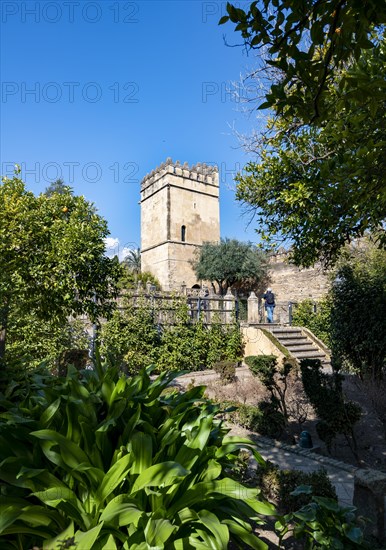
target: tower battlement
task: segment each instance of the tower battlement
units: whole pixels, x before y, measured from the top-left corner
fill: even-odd
[[[218,167],[200,163],[191,166],[186,162],[182,165],[179,160],[174,162],[169,156],[167,160],[144,177],[141,182],[141,192],[164,176],[170,174],[211,185],[219,186]]]
[[[211,166],[201,162],[191,166],[186,162],[182,164],[169,158],[165,162],[144,177],[141,183],[141,255],[142,269],[156,276],[165,290],[177,288],[184,282],[188,287],[198,283],[191,263],[195,256],[195,251],[205,242],[218,242],[220,238],[219,203],[219,174],[217,166]]]

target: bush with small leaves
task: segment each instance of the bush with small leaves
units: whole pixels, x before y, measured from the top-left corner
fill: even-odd
[[[236,372],[236,366],[234,362],[230,361],[224,361],[219,361],[215,363],[213,368],[217,374],[219,374],[221,382],[224,384],[229,384],[235,380]]]

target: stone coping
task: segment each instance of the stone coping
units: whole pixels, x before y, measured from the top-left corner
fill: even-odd
[[[269,438],[265,436],[261,436],[253,432],[249,432],[253,437],[254,442],[259,446],[259,442],[261,447],[274,447],[295,454],[303,456],[320,463],[340,469],[353,474],[362,469],[346,463],[332,458],[317,454],[310,449],[304,449],[296,445],[291,445]]]

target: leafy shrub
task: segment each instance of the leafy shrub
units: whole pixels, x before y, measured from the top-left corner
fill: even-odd
[[[83,322],[79,319],[65,321],[54,319],[44,321],[37,318],[35,314],[27,314],[15,311],[11,317],[7,333],[7,346],[5,360],[6,365],[27,363],[30,368],[36,368],[44,361],[49,369],[55,371],[58,367],[58,362],[62,354],[69,349],[91,349],[91,339]]]
[[[215,418],[220,408],[203,398],[204,387],[196,387],[187,392],[165,391],[175,375],[166,372],[151,382],[149,369],[129,379],[118,375],[120,363],[103,367],[97,356],[95,370],[87,370],[80,373],[70,366],[66,379],[31,373],[23,393],[16,385],[10,385],[0,401],[0,547],[5,548],[31,548],[35,546],[56,550],[74,545],[80,549],[100,550],[154,548],[227,548],[230,541],[243,548],[265,547],[252,528],[251,522],[262,523],[262,516],[274,514],[274,507],[259,498],[259,490],[245,487],[226,475],[242,449],[249,449],[259,463],[264,462],[250,441],[229,436],[220,419]]]
[[[278,520],[275,525],[281,543],[284,537],[289,533],[296,539],[303,541],[307,549],[327,548],[333,550],[362,550],[371,546],[364,540],[362,526],[355,516],[356,508],[352,506],[342,507],[333,499],[321,496],[311,496],[311,502],[297,511],[286,515]],[[309,486],[300,486],[291,494],[296,497],[303,495],[311,495],[313,489]]]
[[[262,401],[256,406],[234,402],[231,403],[234,408],[229,414],[229,417],[231,421],[243,427],[269,437],[279,437],[284,429],[285,423],[283,416],[271,402]]]
[[[235,380],[236,370],[236,366],[234,362],[230,361],[219,361],[214,364],[214,368],[215,372],[219,374],[221,379],[222,383],[227,384],[232,382]]]
[[[157,360],[157,351],[160,340],[160,336],[153,319],[153,315],[151,309],[143,304],[139,304],[139,307],[128,306],[124,309],[115,311],[111,319],[106,322],[102,327],[99,337],[101,344],[101,352],[103,355],[112,354],[127,372],[134,373],[138,372],[142,368],[148,366]]]
[[[331,375],[322,372],[322,366],[320,360],[310,359],[302,359],[300,365],[303,385],[306,394],[313,406],[317,415],[320,420],[316,426],[319,437],[325,442],[327,447],[330,452],[333,439],[339,434],[343,434],[348,442],[355,455],[356,453],[356,443],[354,431],[354,425],[360,418],[361,414],[361,410],[360,406],[353,402],[345,400],[342,390],[342,376],[336,371]]]
[[[261,421],[262,414],[260,409],[256,406],[245,404],[234,403],[236,410],[232,413],[231,420],[238,424],[250,430],[259,432]]]
[[[356,373],[363,379],[370,378],[381,380],[386,372],[386,262],[386,250],[377,250],[368,243],[365,247],[361,246],[351,252],[350,256],[343,257],[338,266],[337,277],[331,291],[333,306],[331,315],[332,339],[331,346],[333,357],[346,369]]]
[[[316,302],[310,299],[306,299],[298,303],[293,310],[292,321],[293,325],[307,328],[329,348],[331,345],[331,310],[333,306],[333,301],[329,295]]]
[[[295,511],[312,501],[312,495],[308,493],[293,494],[293,491],[299,486],[306,485],[311,487],[313,496],[321,496],[337,500],[336,491],[329,478],[326,471],[322,469],[314,472],[308,473],[296,470],[280,470],[278,466],[268,461],[264,465],[260,465],[257,469],[256,474],[257,485],[261,488],[263,494],[266,499],[275,504],[281,512],[285,514]]]
[[[243,358],[243,341],[241,332],[238,324],[222,325],[218,322],[211,325],[205,325],[202,320],[195,323],[191,322],[187,305],[185,301],[176,298],[168,303],[168,311],[170,318],[162,326],[156,323],[157,311],[153,312],[149,303],[144,299],[135,304],[129,301],[127,306],[122,310],[115,312],[111,319],[103,325],[100,333],[101,351],[103,355],[111,353],[119,359],[127,372],[136,373],[140,369],[154,363],[159,372],[165,370],[174,371],[179,370],[195,371],[213,367],[216,362],[226,360],[238,363]]]
[[[273,355],[261,355],[257,356],[249,356],[244,359],[254,376],[257,376],[268,390],[271,396],[271,411],[279,410],[286,423],[290,417],[287,409],[286,394],[288,388],[289,378],[290,374],[296,369],[295,364],[285,359],[283,366],[279,369],[277,362],[277,357]]]
[[[279,438],[286,426],[286,421],[284,416],[279,409],[278,402],[273,399],[270,401],[261,401],[258,405],[259,410],[261,411],[261,417],[258,431],[263,435],[274,438]]]

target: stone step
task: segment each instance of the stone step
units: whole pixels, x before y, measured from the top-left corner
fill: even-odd
[[[306,336],[300,335],[299,336],[295,335],[279,335],[273,334],[275,337],[276,338],[280,341],[288,343],[299,341],[308,341],[308,339]]]
[[[291,354],[298,360],[305,359],[320,359],[323,365],[329,365],[329,361],[324,352],[319,350],[319,349],[312,340],[305,335],[299,327],[284,327],[270,326],[269,329],[272,334],[282,345],[286,347]]]
[[[277,334],[302,334],[302,333],[301,329],[297,328],[285,327],[272,327],[271,332]]]
[[[274,337],[280,340],[295,339],[302,339],[307,338],[306,336],[301,334],[302,333],[281,333],[271,332]]]
[[[310,351],[319,353],[319,351],[316,347],[311,344],[307,342],[303,345],[294,344],[292,345],[286,345],[286,348],[292,353],[300,352],[305,351]]]
[[[326,357],[324,353],[321,351],[298,351],[294,353],[292,352],[291,352],[293,356],[297,359],[320,359],[322,362],[325,357]]]

